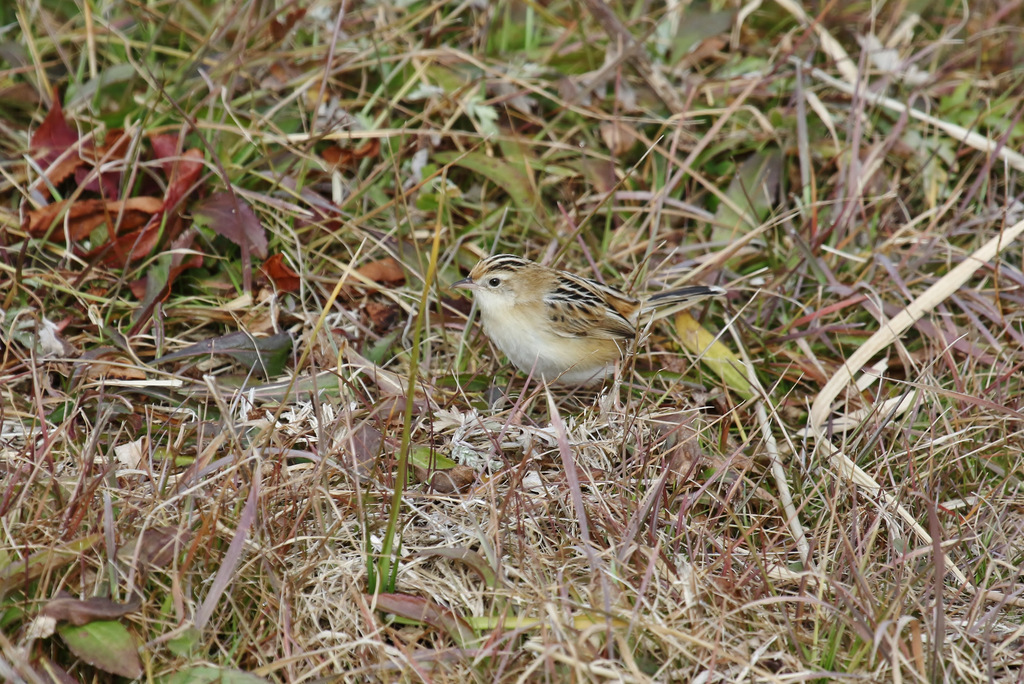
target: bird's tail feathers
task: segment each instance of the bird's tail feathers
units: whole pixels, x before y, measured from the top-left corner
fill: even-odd
[[[644,304],[641,318],[647,321],[665,318],[708,298],[725,294],[726,290],[720,287],[698,285],[663,291],[650,296]]]

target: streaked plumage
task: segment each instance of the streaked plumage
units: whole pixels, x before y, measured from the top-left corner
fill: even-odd
[[[545,381],[572,384],[587,384],[604,378],[624,354],[631,352],[639,328],[652,318],[658,318],[725,291],[718,287],[694,286],[662,292],[644,299],[633,298],[618,290],[568,272],[551,269],[514,255],[500,254],[483,260],[474,267],[467,278],[451,286],[471,290],[476,300],[485,332],[519,369],[542,377]]]

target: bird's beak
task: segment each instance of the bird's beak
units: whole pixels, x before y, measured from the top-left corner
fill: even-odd
[[[452,289],[460,289],[473,290],[477,289],[477,284],[470,278],[465,278],[454,283],[449,287]]]

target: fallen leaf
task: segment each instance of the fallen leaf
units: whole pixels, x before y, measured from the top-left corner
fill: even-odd
[[[137,469],[146,457],[148,449],[148,438],[144,436],[136,440],[119,444],[114,447],[114,456],[117,462],[125,468],[132,469]]]
[[[249,205],[236,195],[224,191],[213,195],[204,201],[193,210],[194,215],[206,219],[210,228],[219,235],[225,237],[243,249],[248,249],[250,253],[259,258],[265,258],[267,253],[267,239],[263,226]]]
[[[80,168],[75,171],[76,182],[83,190],[100,194],[104,199],[115,200],[120,198],[122,172],[118,170],[97,172],[94,168]],[[125,160],[131,138],[125,134],[124,129],[112,129],[106,133],[104,144],[82,149],[80,155],[94,167],[116,160]]]
[[[722,36],[713,36],[702,41],[685,57],[685,65],[695,64],[707,59],[722,51],[728,45],[728,41]]]
[[[288,65],[279,62],[275,62],[269,66],[267,71],[260,83],[261,87],[273,91],[279,91],[285,88],[286,84],[290,83],[294,76],[293,72]]]
[[[371,324],[373,329],[377,332],[382,332],[391,328],[397,319],[400,310],[398,306],[393,304],[386,304],[370,300],[366,302],[364,309]]]
[[[288,360],[292,345],[292,338],[288,333],[284,333],[263,337],[254,337],[246,332],[242,331],[204,340],[156,359],[153,363],[158,364],[189,357],[222,354],[229,355],[244,366],[268,377],[279,374]]]
[[[466,647],[476,640],[476,636],[466,621],[459,617],[452,611],[424,598],[409,595],[382,593],[370,598],[375,601],[377,609],[386,612],[392,613],[401,617],[426,623],[436,628],[440,628],[447,632],[460,647]]]
[[[347,151],[339,145],[333,145],[324,149],[320,154],[327,163],[333,166],[338,166],[343,164],[342,160],[343,156]]]
[[[162,160],[162,166],[168,179],[167,189],[164,200],[164,211],[172,211],[184,197],[197,180],[203,168],[204,157],[202,151],[197,149],[185,150],[179,153],[178,148],[178,136],[171,134],[150,136],[150,141],[157,159]]]
[[[406,401],[405,396],[399,395],[392,395],[384,397],[374,405],[373,409],[370,415],[377,419],[383,420],[386,425],[394,425],[401,424],[403,419]]]
[[[594,187],[599,192],[604,193],[608,193],[613,191],[619,183],[619,179],[616,172],[616,166],[612,161],[586,158],[581,161],[580,166],[586,178]]]
[[[54,226],[53,235],[63,237],[64,233],[60,225],[66,220],[71,241],[78,241],[87,237],[98,227],[105,224],[111,229],[115,228],[120,232],[130,231],[143,225],[162,210],[163,201],[158,198],[143,196],[120,201],[99,199],[81,200],[72,203],[69,199],[26,212],[23,228],[34,237],[42,237]]]
[[[134,262],[151,255],[160,241],[160,220],[163,214],[156,214],[140,229],[120,235],[100,246],[86,253],[86,258],[90,260],[99,257],[104,265],[113,268],[123,268]]]
[[[460,493],[466,491],[476,481],[476,473],[472,468],[464,465],[460,465],[450,469],[435,471],[430,478],[430,486],[434,491],[444,494]]]
[[[68,622],[73,625],[80,626],[100,620],[111,620],[128,614],[137,611],[141,605],[141,601],[136,595],[128,602],[123,604],[115,602],[106,597],[98,596],[83,600],[66,595],[48,601],[39,613],[59,621]]]
[[[45,171],[45,175],[49,183],[43,186],[41,190],[46,197],[50,197],[49,185],[58,186],[74,174],[77,183],[80,173],[83,177],[88,173],[87,169],[83,168],[85,164],[77,152],[75,152],[65,157],[55,164],[44,167]]]
[[[125,380],[143,380],[147,377],[145,371],[137,366],[131,359],[120,352],[108,347],[86,351],[79,359],[79,368],[84,368],[84,376],[92,380],[107,378]]]
[[[634,146],[636,139],[633,129],[620,120],[602,122],[599,127],[599,131],[603,141],[613,156],[620,156],[626,153]]]
[[[118,559],[130,563],[137,553],[140,564],[161,568],[170,566],[175,557],[192,538],[192,533],[190,529],[168,525],[148,528],[140,535],[122,545],[117,552]]]
[[[270,22],[269,28],[273,42],[280,42],[288,33],[293,28],[297,22],[305,16],[306,12],[306,8],[301,8],[290,11],[286,14],[282,20],[276,19]]]
[[[143,673],[138,653],[138,646],[133,636],[121,623],[114,621],[99,621],[80,626],[65,626],[58,628],[58,632],[71,651],[81,659],[100,670],[131,679],[140,678]]]
[[[284,254],[277,253],[272,255],[262,263],[261,269],[273,283],[276,290],[283,292],[295,292],[300,289],[301,279],[299,275],[284,261]]]
[[[366,478],[372,475],[375,462],[381,454],[383,443],[383,434],[370,424],[363,422],[342,439],[339,445],[341,452],[339,459],[344,463],[354,469],[355,474],[361,478]]]
[[[356,162],[364,158],[378,155],[381,147],[380,139],[370,139],[358,147],[353,148],[334,145],[325,149],[321,154],[325,161],[334,166],[351,166]]]
[[[29,146],[31,151],[36,155],[34,159],[41,167],[45,168],[62,155],[69,148],[77,144],[79,137],[77,132],[68,125],[63,112],[60,97],[56,94],[53,99],[53,105],[40,126],[32,135]]]
[[[701,361],[720,377],[726,384],[745,399],[753,399],[754,393],[744,374],[744,364],[731,350],[697,322],[689,312],[683,311],[676,316],[675,323],[677,332],[684,346],[694,354],[700,355]]]
[[[359,280],[366,281],[370,281],[382,284],[395,285],[405,283],[405,274],[401,266],[397,260],[392,257],[386,257],[381,259],[368,263],[355,270],[356,273],[363,277]]]

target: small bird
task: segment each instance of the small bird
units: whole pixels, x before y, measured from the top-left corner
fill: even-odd
[[[615,362],[633,351],[639,330],[652,320],[668,315],[708,297],[724,294],[724,289],[712,286],[693,286],[664,291],[639,300],[616,289],[565,271],[548,268],[514,255],[500,254],[481,260],[466,277],[450,286],[472,291],[487,335],[518,368],[552,383],[584,385],[599,381],[613,371]]]

